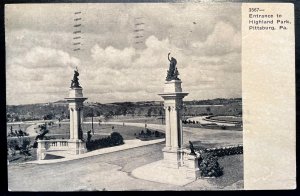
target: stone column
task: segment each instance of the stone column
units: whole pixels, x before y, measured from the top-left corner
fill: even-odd
[[[164,100],[164,104],[166,124],[166,145],[163,150],[164,156],[164,162],[167,167],[177,168],[181,166],[182,162],[182,150],[183,140],[182,121],[181,123],[182,117],[182,113],[181,111],[183,107],[183,98],[189,94],[182,92],[181,83],[183,83],[179,79],[177,80],[165,81],[164,93],[159,94]]]
[[[166,135],[165,133],[166,141],[166,148],[171,148],[171,135],[170,128],[171,130],[170,121],[170,112],[171,108],[169,106],[165,106],[164,108],[165,110],[165,121],[166,125],[165,130]]]
[[[74,109],[69,105],[70,116],[70,130],[74,130],[74,127],[73,120],[71,120],[72,119],[74,119],[74,114],[73,116]],[[74,135],[73,134],[74,132],[73,131],[69,131],[70,137],[70,139],[74,139]]]
[[[85,152],[86,152],[85,143],[82,139],[81,136],[80,132],[82,121],[82,113],[83,103],[87,98],[83,97],[82,91],[82,87],[74,87],[69,89],[69,97],[65,98],[68,102],[69,103],[70,117],[70,140],[68,141],[70,149],[76,154],[81,154]]]

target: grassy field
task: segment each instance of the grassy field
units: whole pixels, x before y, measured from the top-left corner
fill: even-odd
[[[213,116],[215,117],[211,117],[210,119],[215,120],[217,120],[229,122],[242,122],[242,117],[227,116]]]
[[[112,125],[108,125],[102,124],[100,125],[95,123],[94,126],[94,135],[92,135],[92,139],[96,139],[110,135],[113,132],[119,132],[122,136],[124,140],[136,139],[135,133],[137,136],[142,130],[146,131],[142,128],[132,126]],[[49,131],[49,135],[58,139],[60,139],[65,138],[63,139],[69,138],[69,124],[61,124],[60,128],[56,123],[55,125],[47,127]],[[90,124],[83,124],[82,126],[84,134],[84,138],[88,137],[87,136],[86,132],[92,129],[92,125]],[[57,135],[51,135],[53,134],[59,134]],[[150,130],[153,131],[155,130]]]
[[[129,116],[114,116],[114,117],[107,120],[107,121],[116,122],[123,122],[140,123],[158,124],[164,124],[165,122],[164,118],[162,123],[162,121],[161,116],[143,117],[145,116],[134,116],[134,117],[127,115]],[[92,122],[90,121],[92,121],[91,117],[86,117],[84,121]],[[94,120],[95,124],[97,124],[99,119],[99,117],[95,117]],[[103,121],[104,121],[104,119],[100,119]]]
[[[220,187],[225,187],[237,182],[243,180],[243,154],[241,155],[234,155],[221,157],[218,159],[218,163],[219,161],[221,167],[223,167],[223,175],[217,178],[208,179],[209,182],[216,185]],[[240,188],[244,188],[242,187],[237,187]]]

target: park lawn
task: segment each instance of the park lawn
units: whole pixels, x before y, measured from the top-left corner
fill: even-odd
[[[238,126],[226,126],[222,128],[222,126],[218,125],[205,125],[197,123],[194,124],[192,123],[188,124],[183,124],[183,127],[201,128],[209,129],[222,130],[240,131],[244,130],[243,129],[242,127]]]
[[[122,136],[124,140],[129,140],[136,139],[135,133],[137,136],[143,129],[145,133],[144,127],[143,128],[132,126],[113,125],[101,124],[95,123],[94,126],[94,136],[92,133],[92,140],[108,136],[113,132],[119,132]],[[53,124],[55,125],[49,126],[47,127],[49,131],[49,136],[54,137],[58,139],[67,138],[69,138],[69,124],[61,124],[61,127],[58,126],[58,124]],[[87,131],[91,130],[93,125],[89,124],[82,124],[83,129],[84,137],[86,140],[87,132]],[[52,134],[60,134],[58,135],[50,135]],[[155,131],[153,130],[149,129],[151,130],[149,131]]]
[[[243,176],[243,154],[238,154],[240,155],[233,155],[221,157],[218,160],[219,163],[222,168],[223,166],[223,175],[217,178],[214,178],[208,179],[209,183],[215,184],[216,185],[221,188],[224,187],[229,186],[239,181],[242,181],[244,177]],[[241,189],[244,187],[237,187]]]
[[[140,116],[142,117],[137,116],[133,117],[129,116],[121,116],[123,117],[118,117],[109,119],[108,121],[117,122],[122,122],[139,123],[156,124],[164,124],[165,122],[164,118],[162,123],[162,120],[160,116],[154,117],[148,117]]]
[[[216,120],[218,120],[230,122],[242,122],[242,117],[225,116],[214,116],[212,117],[211,118],[211,119]]]

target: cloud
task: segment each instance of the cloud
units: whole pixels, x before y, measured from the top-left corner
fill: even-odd
[[[191,45],[201,51],[204,51],[204,54],[208,55],[212,55],[215,56],[227,54],[233,52],[240,52],[241,48],[241,36],[240,31],[233,29],[235,28],[231,25],[222,21],[216,24],[212,33],[207,38],[204,42],[196,42]]]
[[[79,60],[71,56],[67,53],[63,51],[49,48],[45,48],[37,46],[26,52],[22,55],[20,55],[10,60],[8,58],[7,65],[6,77],[7,87],[7,100],[8,102],[16,100],[20,101],[20,97],[22,97],[22,101],[31,103],[43,101],[51,101],[50,97],[55,94],[55,97],[57,97],[57,93],[62,92],[62,89],[67,89],[69,84],[69,80],[66,80],[66,74],[71,78],[73,66],[79,64]],[[41,99],[41,96],[37,96],[33,94],[41,94],[50,95],[45,99]],[[25,94],[30,94],[34,95],[26,99],[22,96]]]
[[[100,48],[98,44],[96,44],[91,50],[93,60],[105,67],[106,66],[108,65],[113,68],[123,69],[127,68],[131,66],[132,59],[134,58],[135,53],[136,53],[134,48],[125,48],[122,50],[117,49],[111,46],[108,47],[104,49]]]
[[[150,100],[161,100],[157,94],[163,91],[163,86],[169,64],[167,57],[168,52],[177,59],[180,76],[183,82],[183,88],[190,93],[187,99],[201,99],[223,97],[241,96],[241,51],[240,19],[240,7],[235,5],[221,7],[193,4],[166,4],[98,4],[88,5],[40,6],[37,12],[27,6],[21,13],[16,8],[6,9],[6,15],[7,103],[12,104],[53,101],[64,98],[67,94],[74,67],[78,66],[80,74],[79,81],[90,101],[104,102]],[[73,11],[79,9],[83,12],[81,50],[76,52],[73,51],[72,27],[73,23]],[[139,32],[141,44],[136,44],[135,31],[136,17],[142,17],[143,32]],[[24,8],[24,4],[19,6]]]

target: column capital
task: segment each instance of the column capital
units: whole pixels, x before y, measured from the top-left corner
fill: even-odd
[[[166,110],[170,110],[170,106],[164,106],[163,108]]]
[[[78,107],[78,106],[73,109],[76,111],[80,111],[81,109],[81,107]]]

